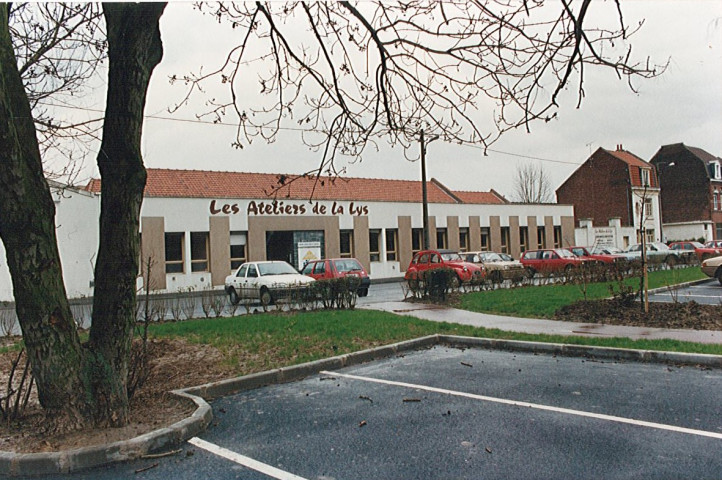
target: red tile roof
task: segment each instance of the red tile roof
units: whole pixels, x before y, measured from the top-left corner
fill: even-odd
[[[640,168],[649,170],[650,174],[649,186],[656,188],[657,186],[656,171],[654,166],[650,163],[643,160],[630,152],[620,149],[615,150],[605,150],[607,153],[624,162],[629,166],[630,179],[633,186],[638,187],[642,187]]]
[[[312,197],[317,200],[346,200],[392,202],[407,202],[420,203],[422,199],[421,181],[358,178],[308,177],[295,177],[291,175],[275,174],[161,169],[151,168],[146,170],[148,174],[144,197],[257,199],[273,197],[306,200]],[[427,194],[429,203],[459,203],[453,196],[463,197],[463,203],[505,203],[501,197],[490,192],[452,192],[437,181],[427,181]],[[90,191],[100,192],[102,182],[98,179],[92,179],[85,188]]]

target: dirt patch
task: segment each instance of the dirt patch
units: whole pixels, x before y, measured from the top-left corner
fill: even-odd
[[[39,408],[36,397],[32,398],[26,415],[22,420],[8,424],[0,424],[0,450],[28,453],[65,450],[125,440],[172,424],[190,415],[195,410],[195,404],[187,399],[181,399],[169,393],[170,390],[198,385],[227,378],[232,375],[231,369],[225,365],[222,353],[213,347],[197,345],[181,340],[160,339],[149,341],[150,376],[131,401],[131,420],[128,426],[120,428],[95,429],[61,435],[49,435],[40,433],[45,422],[43,411]],[[4,379],[0,377],[0,385],[6,385],[10,362],[18,353],[12,352],[0,355]]]
[[[693,301],[676,303],[649,303],[649,313],[643,312],[641,304],[636,302],[626,305],[618,300],[606,299],[607,300],[580,301],[562,308],[555,313],[554,320],[588,323],[633,326],[653,328],[703,330],[722,330],[722,306],[716,305],[702,305]]]

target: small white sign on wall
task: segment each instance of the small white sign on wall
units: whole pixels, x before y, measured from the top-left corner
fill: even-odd
[[[313,241],[311,242],[300,242],[297,244],[298,258],[298,269],[301,270],[305,265],[308,261],[312,260],[321,259],[321,245],[319,241]]]

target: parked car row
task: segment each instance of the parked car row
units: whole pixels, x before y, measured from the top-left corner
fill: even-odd
[[[362,297],[368,295],[370,279],[367,273],[359,261],[354,258],[329,259],[313,260],[307,263],[300,273],[285,261],[266,261],[246,262],[225,279],[225,290],[229,297],[229,301],[235,305],[242,299],[258,300],[263,305],[269,305],[280,299],[289,297],[295,289],[306,288],[311,283],[317,280],[325,280],[337,278],[350,278],[359,279],[354,284],[358,295]]]

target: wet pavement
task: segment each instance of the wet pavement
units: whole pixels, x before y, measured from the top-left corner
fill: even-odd
[[[597,337],[624,337],[634,339],[670,339],[682,341],[715,344],[722,344],[722,331],[707,331],[638,327],[569,322],[540,319],[522,318],[473,312],[441,306],[418,303],[390,301],[357,306],[357,308],[375,309],[437,322],[446,322],[521,333]]]

